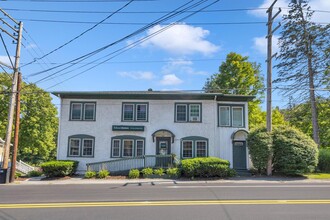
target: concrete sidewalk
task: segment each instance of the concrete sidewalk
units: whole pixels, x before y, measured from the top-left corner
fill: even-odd
[[[215,183],[249,183],[254,184],[258,183],[262,184],[287,183],[298,183],[302,184],[315,183],[323,183],[330,184],[330,179],[322,180],[302,178],[282,177],[256,177],[252,176],[246,177],[247,176],[229,178],[225,179],[197,179],[193,180],[189,179],[169,179],[161,178],[129,179],[86,179],[82,176],[75,176],[67,179],[63,179],[47,180],[42,177],[34,177],[21,181],[16,181],[9,185],[50,185],[81,184],[131,184],[135,183],[139,184],[148,183],[163,183],[190,184],[199,183],[203,184],[208,183],[210,184]]]

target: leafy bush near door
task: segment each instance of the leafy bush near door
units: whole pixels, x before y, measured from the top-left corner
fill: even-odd
[[[183,176],[188,177],[227,177],[234,173],[230,171],[230,165],[229,161],[214,157],[204,157],[202,158],[198,158],[188,159],[182,160],[181,164],[182,174]]]
[[[153,169],[151,168],[144,168],[144,170],[143,168],[141,172],[143,176],[145,178],[151,177],[153,174]]]

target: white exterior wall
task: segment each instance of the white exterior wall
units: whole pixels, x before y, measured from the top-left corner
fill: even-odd
[[[86,163],[105,161],[111,160],[110,154],[111,152],[111,138],[120,135],[133,135],[140,136],[145,138],[145,155],[156,155],[156,142],[153,142],[152,135],[156,130],[165,129],[171,131],[175,136],[174,141],[171,145],[171,152],[180,157],[181,139],[188,136],[199,136],[208,138],[208,144],[209,156],[216,156],[230,161],[231,165],[233,164],[232,157],[232,141],[231,136],[236,130],[248,128],[247,106],[247,102],[224,102],[205,100],[182,100],[178,101],[170,100],[127,100],[91,99],[62,99],[61,105],[59,130],[57,159],[62,160],[70,159],[79,161],[78,171],[82,171],[86,170]],[[241,104],[245,106],[245,128],[218,127],[218,104]],[[74,157],[68,157],[68,137],[74,135],[80,134],[90,135],[95,137],[94,158]],[[175,103],[201,103],[202,123],[175,123]],[[148,122],[122,122],[122,102],[145,102],[149,103]],[[70,101],[81,102],[96,102],[96,121],[70,121]],[[144,126],[144,131],[112,131],[112,125],[117,125]]]

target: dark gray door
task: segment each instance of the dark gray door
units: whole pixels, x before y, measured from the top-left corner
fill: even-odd
[[[171,154],[171,138],[169,137],[157,137],[156,140],[156,154],[159,155],[164,155]]]
[[[233,144],[233,168],[237,170],[245,170],[247,169],[246,162],[246,142],[244,141],[234,141]]]

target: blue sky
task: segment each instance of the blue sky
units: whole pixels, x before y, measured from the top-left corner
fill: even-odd
[[[225,59],[228,53],[235,52],[249,57],[249,61],[260,63],[262,67],[262,73],[266,76],[266,41],[265,37],[267,30],[266,23],[267,19],[266,9],[274,0],[220,0],[213,5],[201,11],[194,14],[190,11],[197,11],[215,1],[210,0],[191,10],[145,30],[139,34],[124,40],[81,62],[70,67],[66,65],[49,71],[44,71],[72,60],[117,41],[181,6],[189,1],[178,0],[134,1],[99,25],[65,46],[42,59],[37,59],[78,36],[130,1],[119,1],[43,1],[14,0],[12,1],[2,1],[0,7],[5,10],[14,18],[24,22],[23,45],[21,57],[21,69],[24,79],[29,82],[37,82],[38,86],[48,91],[117,91],[146,90],[150,87],[154,90],[201,90],[207,78],[218,71],[218,67]],[[329,12],[315,12],[315,22],[329,22],[330,16],[330,0],[311,0],[310,4],[314,10],[324,10]],[[274,92],[274,106],[284,106],[288,103],[286,97]],[[2,34],[12,57],[15,50],[10,38]],[[160,30],[164,31],[134,47],[130,45]],[[0,61],[8,63],[4,47],[0,46]],[[112,58],[108,55],[125,47],[130,49]],[[275,6],[286,8],[289,0],[279,0]],[[166,24],[181,21],[165,30]],[[277,32],[274,38],[274,51],[278,50],[276,44]],[[33,64],[24,65],[34,60]],[[276,68],[273,75],[276,79]],[[190,14],[190,18],[182,19]],[[199,1],[195,0],[190,5]]]

